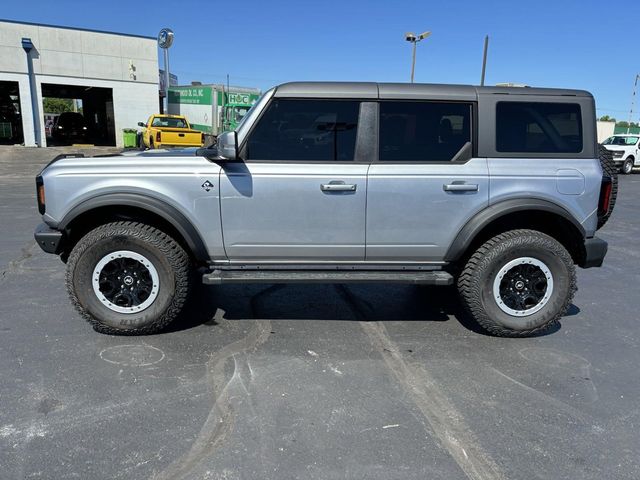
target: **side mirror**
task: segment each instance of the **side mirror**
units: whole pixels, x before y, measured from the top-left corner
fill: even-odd
[[[141,127],[147,127],[145,126],[147,125],[142,122],[138,122],[137,125]]]
[[[196,155],[205,157],[214,162],[233,162],[238,160],[237,143],[237,134],[234,130],[230,132],[226,132],[218,136],[216,145],[206,148],[200,148],[196,150]]]
[[[238,159],[237,144],[237,134],[234,130],[229,132],[225,132],[217,137],[217,148],[218,156],[222,159],[233,161]]]

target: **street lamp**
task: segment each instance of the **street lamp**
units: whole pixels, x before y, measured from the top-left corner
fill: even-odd
[[[413,43],[412,67],[411,70],[411,83],[415,82],[414,81],[414,76],[416,53],[416,44],[420,41],[426,38],[431,35],[431,31],[427,31],[417,36],[414,33],[410,32],[405,33],[405,40],[409,42]]]

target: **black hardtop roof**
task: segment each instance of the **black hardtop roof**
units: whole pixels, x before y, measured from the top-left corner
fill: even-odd
[[[275,97],[306,98],[342,98],[385,99],[417,99],[421,98],[438,99],[476,100],[479,95],[491,95],[495,94],[518,95],[592,97],[589,91],[569,89],[527,87],[483,86],[444,84],[355,82],[354,82],[291,82],[276,86]]]

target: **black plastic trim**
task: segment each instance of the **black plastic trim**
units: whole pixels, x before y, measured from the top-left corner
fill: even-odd
[[[59,254],[62,249],[64,241],[64,235],[61,231],[50,228],[47,224],[41,223],[36,228],[34,235],[35,240],[42,250],[48,253],[55,254]]]
[[[596,237],[586,239],[584,243],[585,253],[584,260],[578,264],[580,267],[585,268],[600,267],[602,265],[608,249],[608,242]]]
[[[515,212],[528,210],[549,212],[557,215],[569,221],[581,234],[583,238],[587,235],[583,226],[564,208],[547,200],[532,198],[527,199],[511,199],[500,202],[490,206],[481,211],[465,224],[465,225],[458,233],[454,241],[449,248],[444,260],[448,262],[458,260],[481,231],[492,222],[508,214]]]
[[[199,261],[209,261],[210,259],[203,241],[196,229],[186,217],[175,208],[161,200],[135,193],[112,193],[91,198],[73,208],[60,222],[55,228],[62,230],[66,230],[70,223],[81,214],[100,207],[111,206],[124,206],[141,208],[157,215],[169,222],[183,237],[194,256]]]

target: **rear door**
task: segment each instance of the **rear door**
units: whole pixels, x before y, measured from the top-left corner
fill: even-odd
[[[459,231],[473,215],[488,205],[489,185],[487,158],[474,158],[474,102],[381,100],[379,106],[379,159],[370,167],[368,179],[366,260],[374,262],[442,262],[449,246]]]
[[[243,161],[224,165],[220,181],[222,221],[225,251],[231,262],[299,262],[304,263],[354,261],[363,261],[365,253],[365,216],[367,163],[354,162],[359,117],[360,101],[352,100],[273,98],[250,133],[241,151]]]

